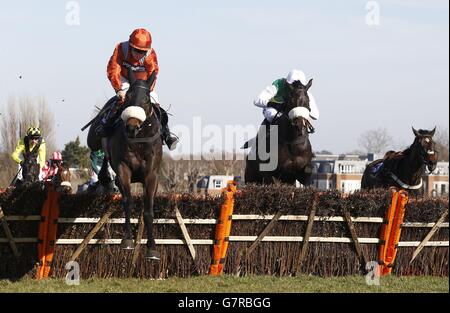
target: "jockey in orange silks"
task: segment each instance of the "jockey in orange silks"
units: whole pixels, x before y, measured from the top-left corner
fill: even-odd
[[[134,72],[136,79],[146,80],[154,71],[157,75],[159,72],[159,67],[155,50],[152,47],[152,38],[150,33],[144,29],[137,29],[132,32],[128,41],[117,44],[107,66],[107,75],[116,93],[118,100],[111,110],[104,119],[99,129],[97,129],[97,134],[103,137],[107,135],[106,131],[108,124],[113,118],[117,110],[117,106],[124,102],[126,93],[130,86],[128,78],[128,71],[131,70]],[[161,118],[162,126],[162,137],[170,150],[174,150],[178,142],[178,138],[171,135],[168,125],[167,113],[160,107],[164,118]],[[151,102],[159,106],[158,96],[154,90],[156,82],[156,79],[150,89],[150,96]]]

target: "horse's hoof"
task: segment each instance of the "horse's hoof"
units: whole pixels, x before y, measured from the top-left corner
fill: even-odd
[[[160,254],[159,252],[155,250],[150,249],[147,251],[147,255],[146,258],[150,260],[160,260]]]
[[[135,245],[132,239],[122,239],[121,244],[121,248],[127,250],[133,250],[135,247]]]

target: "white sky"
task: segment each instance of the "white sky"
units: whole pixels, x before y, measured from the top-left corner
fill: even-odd
[[[255,0],[207,1],[120,1],[78,1],[80,8],[80,26],[66,25],[66,1],[32,1],[19,1],[0,4],[0,109],[11,95],[45,96],[57,122],[57,143],[60,148],[79,134],[84,143],[86,135],[79,130],[90,118],[94,107],[114,94],[106,75],[106,66],[116,43],[127,40],[133,28],[144,27],[151,31],[161,70],[156,87],[163,107],[171,105],[171,125],[192,125],[193,116],[202,116],[202,125],[213,124],[225,130],[225,125],[258,125],[262,120],[261,110],[253,106],[253,100],[265,86],[294,68],[302,69],[314,82],[311,91],[315,97],[321,113],[320,121],[315,122],[317,133],[310,137],[314,150],[328,149],[338,154],[359,148],[356,140],[363,131],[386,126],[398,146],[409,144],[413,138],[411,126],[418,128],[449,127],[449,32],[448,1],[390,0],[380,1],[380,26],[366,25],[366,0],[332,1],[259,1]]]

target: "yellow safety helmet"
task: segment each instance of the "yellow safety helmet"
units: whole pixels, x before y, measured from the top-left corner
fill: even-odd
[[[34,126],[30,127],[29,127],[26,134],[27,134],[28,137],[32,137],[36,138],[41,137],[41,132],[39,128]]]

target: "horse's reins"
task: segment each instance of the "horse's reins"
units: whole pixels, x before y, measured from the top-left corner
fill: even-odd
[[[150,137],[132,138],[127,137],[128,142],[133,144],[142,143],[152,143],[157,140],[160,136],[161,132],[158,128],[158,130],[154,135]],[[149,114],[145,121],[141,122],[143,126],[147,120],[155,113],[155,109],[154,108],[153,103],[150,102],[151,106],[151,110]],[[150,91],[150,89],[144,86],[135,86],[135,88],[139,88],[144,89]],[[137,130],[137,134],[141,131],[143,127],[141,125]]]
[[[314,128],[313,127],[311,123],[307,118],[303,118],[303,119],[302,123],[308,133],[312,133],[311,132],[310,130]],[[295,126],[295,124],[293,123],[291,124]]]
[[[433,150],[432,149],[432,153],[429,153],[423,146],[423,145],[418,142],[415,144],[419,144],[420,146],[420,155],[423,163],[427,166],[431,166],[434,164],[428,160],[427,156],[436,152]],[[428,136],[425,137],[428,138],[431,140],[432,140],[432,138]]]
[[[159,129],[153,136],[149,137],[133,138],[129,138],[127,137],[128,142],[133,144],[138,143],[152,143],[158,139],[161,135],[161,133]]]
[[[306,125],[308,132],[309,133],[311,133],[311,130],[314,128],[311,123],[308,119],[304,118],[304,122]]]

